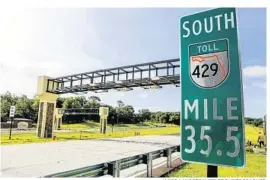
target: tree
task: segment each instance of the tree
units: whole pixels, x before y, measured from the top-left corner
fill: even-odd
[[[88,99],[93,102],[96,103],[100,102],[101,100],[99,97],[95,96],[90,96]]]
[[[174,113],[175,119],[175,121],[173,123],[177,125],[180,125],[180,112],[176,112]]]
[[[36,123],[38,119],[39,104],[39,100],[37,97],[33,99],[32,102],[32,106],[31,104],[33,111],[32,118],[30,119],[33,119]]]
[[[160,122],[160,118],[163,113],[160,111],[156,112],[151,112],[151,121],[154,122]]]
[[[83,106],[83,108],[99,108],[100,106],[100,104],[89,101],[86,101]]]
[[[164,113],[164,111],[160,117],[159,116],[159,121],[162,123],[167,123],[169,121],[169,117],[168,113]]]
[[[63,107],[64,109],[75,108],[80,108],[82,107],[82,103],[81,105],[82,101],[78,98],[69,97],[65,99],[63,103]]]
[[[84,107],[84,105],[87,101],[86,97],[84,96],[82,96],[82,107]]]
[[[117,101],[118,107],[123,107],[124,105],[123,101],[119,100]]]
[[[151,111],[150,113],[149,109],[142,109],[138,111],[139,118],[139,122],[149,121],[151,118]]]
[[[262,127],[263,125],[263,119],[261,118],[257,118],[259,119],[247,117],[245,119],[245,123],[253,125],[257,127]]]
[[[18,97],[14,95],[12,95],[8,90],[6,93],[1,95],[1,119],[4,119],[2,120],[7,121],[9,117],[10,106],[15,105],[16,105],[16,103],[18,99]]]
[[[121,107],[125,106],[124,105],[123,101],[119,100],[117,101],[118,107],[116,108],[117,116],[117,125],[119,123],[119,119],[121,115]]]
[[[126,106],[121,107],[121,112],[120,110],[121,114],[120,112],[122,118],[122,122],[127,123],[131,123],[133,121],[134,115],[134,111],[135,111],[133,107],[134,106],[128,105],[124,105]]]
[[[101,101],[99,97],[95,96],[91,96],[87,98],[89,99],[88,100],[84,99],[82,99],[83,104],[82,102],[83,109],[84,108],[99,108],[101,106],[100,101]]]
[[[63,104],[65,100],[65,98],[59,97],[58,97],[56,101],[56,107],[58,108],[62,108],[63,106]]]
[[[169,123],[174,124],[180,124],[180,113],[176,112],[175,113],[171,113],[169,119]]]

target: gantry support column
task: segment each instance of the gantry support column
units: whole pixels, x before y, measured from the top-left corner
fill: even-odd
[[[62,119],[64,111],[64,109],[58,108],[56,108],[55,121],[54,120],[55,124],[54,122],[54,128],[52,129],[57,130],[61,129],[62,123]]]
[[[53,130],[55,126],[55,122],[56,106],[56,100],[58,97],[58,95],[46,92],[47,88],[47,87],[52,89],[53,85],[52,84],[48,84],[48,81],[47,81],[49,77],[45,76],[39,76],[38,79],[38,83],[37,94],[40,101],[39,104],[38,120],[37,127],[37,137],[44,138],[51,138],[53,135]],[[54,85],[56,88],[59,85],[55,86],[57,85]]]
[[[100,122],[100,133],[102,134],[106,134],[107,119],[109,114],[109,108],[107,107],[101,107],[99,108]]]

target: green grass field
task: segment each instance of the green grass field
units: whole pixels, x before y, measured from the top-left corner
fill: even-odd
[[[162,127],[160,126],[167,127],[176,127],[176,125],[165,124],[157,123],[140,123],[138,124],[116,124],[113,126],[114,129],[136,129],[149,128]],[[91,121],[88,121],[84,123],[72,124],[66,124],[62,125],[62,129],[69,129],[84,130],[95,129],[99,129],[100,126],[99,123]],[[112,128],[112,125],[108,123],[107,128],[109,130]]]
[[[253,144],[256,144],[257,142],[258,133],[261,132],[263,135],[263,129],[258,127],[256,127],[249,125],[245,125],[245,137],[246,141],[247,139],[251,140]]]
[[[43,142],[50,142],[70,140],[88,139],[111,138],[127,137],[135,135],[135,131],[139,131],[141,135],[158,135],[167,134],[180,133],[180,127],[175,125],[165,124],[153,124],[149,123],[139,124],[122,124],[114,125],[113,129],[109,123],[107,127],[107,131],[106,135],[99,134],[99,123],[94,122],[90,121],[85,122],[87,123],[73,124],[67,124],[62,126],[62,130],[63,129],[69,130],[69,132],[57,132],[56,134],[57,140],[47,139],[41,139],[36,136],[36,131],[17,133],[12,133],[12,139],[10,140],[7,138],[9,137],[8,133],[4,134],[1,134],[1,145],[16,144],[34,143]],[[263,129],[248,125],[247,124],[245,129],[246,135],[255,145],[258,133]]]
[[[245,168],[222,167],[218,167],[218,177],[222,178],[223,177],[236,177],[240,178],[245,177],[258,177],[256,178],[262,177],[266,177],[266,155],[262,154],[254,153],[246,153],[246,163],[247,163]],[[207,173],[206,174],[207,170],[206,165],[203,164],[189,163],[179,170],[170,174],[169,177],[187,177],[191,178],[192,177],[196,178],[200,177],[201,178],[206,177]]]
[[[167,134],[180,133],[180,127],[175,125],[153,124],[123,124],[115,125],[112,130],[111,124],[107,126],[107,131],[106,135],[100,134],[99,131],[99,124],[94,122],[90,121],[86,123],[74,124],[67,124],[62,126],[62,130],[70,130],[65,132],[56,132],[56,141],[51,138],[47,139],[43,139],[36,137],[36,131],[17,133],[12,134],[12,138],[13,139],[9,140],[9,133],[1,134],[1,145],[19,144],[34,143],[49,142],[53,142],[71,140],[90,139],[113,138],[119,138],[124,137],[135,136],[135,132],[138,131],[140,132],[140,136],[145,135],[158,135]],[[158,127],[163,126],[165,127]]]

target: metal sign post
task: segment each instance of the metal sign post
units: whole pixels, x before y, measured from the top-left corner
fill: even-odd
[[[9,120],[10,118],[10,127],[9,140],[11,139],[12,128],[12,124],[15,113],[15,106],[11,106],[10,109]]]
[[[218,177],[218,166],[208,165],[207,166],[207,177],[211,177],[214,178]]]
[[[181,157],[183,161],[203,163],[207,165],[208,177],[217,177],[217,173],[218,165],[241,167],[245,166],[244,114],[242,78],[241,65],[239,54],[236,8],[219,8],[183,17],[180,19],[180,31],[181,43],[180,47],[181,61],[181,109]]]

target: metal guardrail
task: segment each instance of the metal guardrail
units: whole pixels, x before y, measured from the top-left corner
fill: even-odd
[[[147,164],[147,177],[152,177],[152,171],[153,165],[152,161],[159,158],[163,157],[167,157],[167,167],[172,167],[172,153],[176,152],[180,152],[180,146],[178,145],[179,146],[174,146],[151,152],[134,156],[121,159],[109,162],[99,164],[85,167],[73,170],[58,173],[45,176],[43,176],[48,178],[61,177],[98,177],[106,175],[111,175],[114,177],[120,177],[120,170],[122,170],[141,164]]]

